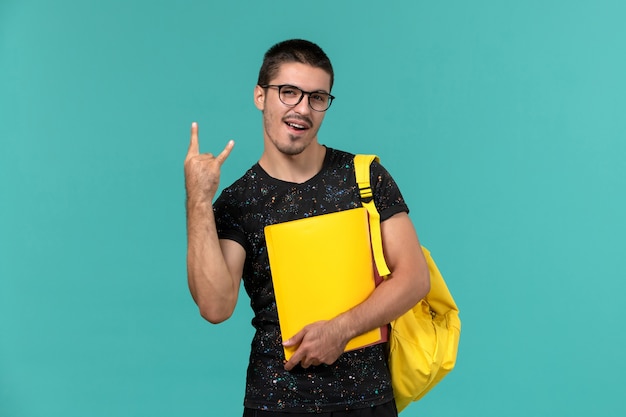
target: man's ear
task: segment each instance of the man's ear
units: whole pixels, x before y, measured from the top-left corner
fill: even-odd
[[[264,89],[258,85],[257,84],[254,90],[254,103],[257,108],[262,111],[264,110],[265,93],[265,89]]]

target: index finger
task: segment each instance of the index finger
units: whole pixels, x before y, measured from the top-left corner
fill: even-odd
[[[197,122],[193,122],[191,126],[191,135],[189,147],[188,151],[188,155],[195,155],[199,154],[198,128],[198,126]]]
[[[284,369],[287,371],[290,371],[297,365],[302,361],[303,352],[302,354],[299,349],[296,349],[296,350],[290,358],[284,365]]]
[[[297,365],[301,362],[304,354],[299,347],[302,341],[304,334],[303,329],[287,340],[283,341],[283,346],[289,348],[295,349],[289,360],[284,364],[284,368],[286,371],[290,371]]]

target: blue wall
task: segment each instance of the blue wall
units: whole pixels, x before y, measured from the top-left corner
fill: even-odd
[[[200,122],[202,152],[219,152],[230,138],[238,142],[221,175],[226,186],[258,159],[262,145],[261,118],[251,98],[263,52],[276,41],[302,36],[321,44],[336,66],[335,100],[319,136],[323,144],[355,152],[377,153],[402,187],[422,242],[431,249],[462,311],[463,330],[457,368],[422,401],[409,407],[403,416],[622,416],[626,413],[624,337],[626,170],[626,29],[626,3],[619,1],[402,1],[382,3],[371,1],[264,2],[144,1],[0,0],[0,417],[240,416],[251,329],[247,296],[243,295],[232,320],[215,327],[201,320],[186,288],[183,165],[191,120]]]

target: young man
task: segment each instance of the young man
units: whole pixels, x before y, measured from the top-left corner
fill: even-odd
[[[213,324],[229,319],[235,307],[242,277],[254,311],[253,325],[255,329],[247,375],[244,415],[261,417],[310,415],[339,416],[347,412],[352,416],[397,416],[386,358],[385,343],[344,353],[347,342],[357,335],[385,325],[408,310],[427,294],[429,287],[428,270],[404,200],[393,179],[379,163],[372,163],[371,176],[375,204],[380,213],[383,246],[391,277],[380,284],[366,301],[330,320],[311,323],[289,340],[282,340],[280,331],[263,229],[267,225],[359,207],[361,203],[354,172],[353,155],[319,144],[317,133],[332,102],[333,70],[327,55],[316,45],[305,40],[288,40],[275,45],[266,52],[254,92],[254,103],[263,115],[264,150],[259,160],[240,179],[224,190],[212,205],[219,185],[220,168],[234,147],[232,140],[219,155],[199,154],[198,125],[192,123],[190,147],[184,164],[187,195],[188,269],[189,288],[202,316]],[[289,361],[285,361],[283,345],[297,347]],[[306,242],[302,242],[302,252],[307,250]]]

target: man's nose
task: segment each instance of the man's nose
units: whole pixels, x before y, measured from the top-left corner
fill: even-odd
[[[294,110],[301,114],[305,114],[310,113],[311,109],[309,105],[309,95],[305,93],[304,92],[301,101],[295,106]]]

